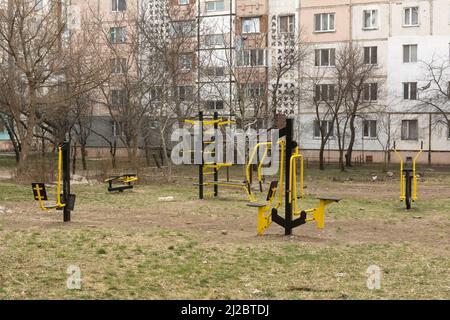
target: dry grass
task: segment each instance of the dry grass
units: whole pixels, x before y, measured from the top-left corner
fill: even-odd
[[[397,200],[397,179],[384,178],[374,183],[370,182],[370,170],[361,168],[345,174],[330,170],[327,175],[309,169],[306,206],[316,205],[315,194],[337,194],[345,199],[329,209],[325,231],[319,231],[311,224],[296,229],[294,237],[284,237],[281,228],[273,225],[265,237],[255,237],[256,211],[245,206],[245,197],[238,191],[221,190],[221,199],[202,201],[196,200],[196,193],[185,171],[172,183],[136,187],[134,192],[108,195],[104,185],[73,186],[78,198],[72,224],[62,225],[60,214],[39,212],[31,199],[31,188],[27,185],[0,182],[0,204],[14,212],[0,214],[0,299],[58,299],[62,298],[101,299],[392,299],[450,299],[449,271],[450,267],[450,192],[446,186],[450,181],[448,174],[427,173],[419,189],[420,199],[408,214]],[[367,290],[367,267],[377,264],[383,271],[381,290]],[[68,265],[77,265],[81,268],[82,290],[68,290],[66,286]],[[158,202],[160,196],[175,196],[176,202]]]

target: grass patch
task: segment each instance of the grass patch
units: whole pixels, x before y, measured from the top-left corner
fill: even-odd
[[[84,230],[58,231],[50,230],[37,236],[27,231],[11,233],[6,237],[2,233],[2,244],[10,249],[3,251],[0,268],[7,271],[2,274],[3,285],[0,294],[1,299],[31,298],[162,299],[341,299],[437,298],[447,300],[450,296],[448,274],[449,257],[428,255],[425,249],[408,244],[362,245],[353,245],[342,248],[315,247],[304,244],[288,244],[278,241],[226,246],[204,243],[200,237],[193,234],[155,230],[151,234],[137,233],[130,237],[117,231],[105,230],[88,231]],[[383,270],[382,289],[373,291],[366,288],[367,268],[375,264]],[[66,270],[70,264],[81,268],[82,290],[69,290],[64,286],[67,278]],[[84,239],[96,249],[92,251],[79,240]],[[166,245],[168,240],[174,244],[172,249]]]

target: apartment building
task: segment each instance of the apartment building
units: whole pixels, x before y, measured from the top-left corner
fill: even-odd
[[[92,62],[107,66],[109,75],[108,80],[91,95],[92,105],[92,119],[90,125],[92,131],[87,140],[89,154],[93,156],[105,155],[113,144],[118,150],[118,155],[123,154],[126,138],[124,133],[126,127],[134,126],[130,123],[133,119],[125,119],[124,114],[130,100],[129,96],[132,84],[138,77],[138,28],[137,24],[139,12],[140,0],[70,0],[69,22],[73,19],[75,26],[72,30],[71,36],[76,37],[79,32],[88,29],[90,34],[96,34],[96,40],[98,44],[98,52]]]
[[[448,163],[450,149],[449,128],[436,108],[424,103],[429,88],[435,86],[426,71],[426,64],[444,65],[449,62],[450,24],[450,5],[448,1],[405,1],[336,0],[323,2],[302,0],[300,8],[300,23],[305,33],[305,40],[315,53],[308,70],[321,75],[323,84],[333,85],[333,70],[337,53],[346,46],[360,47],[364,54],[365,63],[376,65],[368,96],[371,104],[359,118],[357,125],[357,138],[355,142],[355,156],[361,156],[381,162],[384,156],[382,151],[395,143],[397,148],[406,152],[419,149],[423,140],[425,151],[430,151],[433,163]],[[302,97],[298,118],[300,141],[307,156],[315,157],[321,141],[318,126],[326,123],[319,124],[315,113],[313,92],[306,80],[302,84],[303,92],[311,92]],[[334,131],[326,146],[328,157],[335,160],[338,147]],[[449,111],[449,101],[439,101],[440,109]],[[332,124],[328,124],[328,130],[335,130]],[[446,87],[449,85],[447,80],[440,83]],[[448,77],[448,72],[443,77]]]
[[[332,134],[326,145],[327,157],[335,160],[338,147],[334,126],[326,115],[318,122],[316,108],[324,115],[327,109],[320,99],[332,99],[335,93],[334,69],[339,51],[348,46],[360,48],[365,64],[373,65],[373,74],[364,92],[364,102],[368,106],[356,119],[355,157],[362,156],[377,162],[383,160],[383,151],[396,144],[397,148],[406,152],[418,149],[423,140],[426,151],[431,151],[433,163],[448,162],[450,147],[450,131],[437,107],[425,103],[428,88],[435,86],[426,70],[426,64],[444,65],[450,61],[450,5],[448,0],[330,0],[326,1],[302,0],[72,0],[63,2],[62,12],[68,16],[68,37],[74,34],[85,24],[101,23],[98,40],[105,42],[101,58],[110,60],[113,75],[93,106],[93,127],[103,136],[121,145],[122,125],[111,116],[111,105],[123,106],[127,104],[127,90],[123,86],[123,74],[137,74],[139,67],[136,56],[129,53],[130,39],[140,37],[136,22],[141,18],[147,19],[146,24],[153,25],[155,34],[163,34],[168,39],[174,35],[173,30],[188,30],[188,40],[176,57],[176,89],[170,94],[194,114],[200,110],[208,112],[218,111],[223,114],[234,114],[249,121],[279,114],[295,116],[297,125],[296,133],[306,157],[317,158],[321,140],[321,127],[325,125]],[[309,56],[278,79],[274,71],[283,55],[288,51],[296,49],[298,38],[308,50]],[[88,142],[93,151],[108,145],[99,135],[91,135]],[[148,99],[159,100],[163,83],[151,88]],[[145,55],[150,46],[141,46],[139,54],[139,64],[149,63]],[[438,102],[444,111],[450,110],[449,102],[444,100]],[[441,77],[448,83],[448,68]]]

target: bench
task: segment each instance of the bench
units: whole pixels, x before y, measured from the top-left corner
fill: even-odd
[[[122,192],[125,190],[132,189],[134,188],[134,185],[131,183],[138,180],[137,178],[137,174],[124,174],[117,176],[113,176],[105,180],[108,184],[108,191],[111,192],[117,191]],[[113,182],[115,182],[116,181],[126,183],[126,185],[113,186]]]

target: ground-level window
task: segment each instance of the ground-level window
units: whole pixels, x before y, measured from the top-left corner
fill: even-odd
[[[177,86],[176,94],[177,98],[181,101],[190,101],[192,100],[194,95],[193,92],[193,87],[191,86],[179,86],[178,88]]]
[[[447,127],[448,139],[450,139],[450,120],[447,124]]]
[[[314,136],[315,138],[319,138],[322,136],[321,135],[322,130],[325,137],[328,133],[330,133],[330,137],[334,135],[334,122],[329,120],[323,120],[319,122],[320,121],[316,120],[314,122]],[[319,124],[320,122],[320,126]]]
[[[401,139],[404,140],[418,140],[418,120],[402,120],[401,135]]]
[[[210,100],[206,102],[207,109],[211,110],[215,110],[224,109],[224,102],[221,100]]]
[[[123,136],[124,134],[122,124],[116,121],[112,121],[112,135],[115,137]]]
[[[363,120],[363,136],[366,138],[376,138],[377,136],[377,121],[375,120]]]

